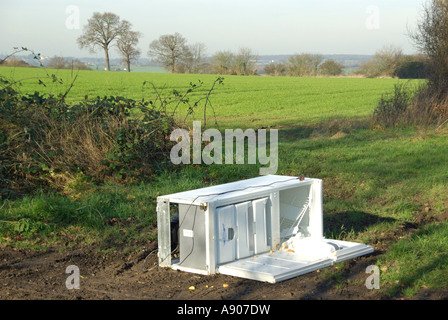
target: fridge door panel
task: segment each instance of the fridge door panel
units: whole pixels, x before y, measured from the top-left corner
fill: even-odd
[[[357,243],[334,240],[321,239],[315,242],[323,241],[325,245],[329,244],[335,248],[334,254],[322,251],[321,256],[314,252],[309,254],[291,251],[281,250],[262,254],[239,260],[223,265],[219,267],[219,272],[223,274],[261,281],[273,283],[282,281],[329,266],[335,263],[343,261],[347,259],[353,258],[373,252],[373,247],[366,245]],[[321,247],[321,243],[316,243],[316,248]]]
[[[254,242],[253,223],[252,206],[252,202],[248,201],[249,202],[240,203],[235,205],[237,224],[237,232],[238,230],[237,239],[237,259],[245,258],[254,254]]]
[[[255,228],[255,254],[258,254],[269,251],[271,249],[268,241],[268,229],[269,229],[268,225],[267,206],[268,198],[262,198],[264,199],[259,199],[252,201],[253,205]]]
[[[236,258],[236,239],[235,235],[236,231],[235,206],[233,205],[228,206],[217,209],[218,225],[218,263],[222,264],[223,263],[235,260]]]

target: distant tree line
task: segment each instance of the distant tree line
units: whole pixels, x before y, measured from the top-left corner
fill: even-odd
[[[257,73],[256,64],[258,60],[258,56],[252,52],[252,50],[248,48],[240,48],[237,54],[227,50],[218,52],[213,55],[210,60],[210,70],[212,73],[221,74],[244,75],[256,75]]]
[[[177,32],[173,34],[165,34],[150,43],[146,54],[172,73],[212,73],[224,75],[254,75],[258,73],[256,65],[259,57],[248,48],[241,48],[236,52],[225,50],[217,52],[210,57],[206,57],[206,46],[202,43],[189,44],[187,39]],[[137,48],[142,33],[132,30],[132,24],[113,13],[101,13],[95,12],[88,22],[77,41],[81,48],[86,48],[93,52],[99,49],[104,51],[107,72],[110,70],[109,57],[109,48],[116,47],[128,72],[131,68],[131,62],[139,58],[142,52]],[[401,49],[390,46],[377,51],[372,59],[359,67],[353,74],[369,77],[423,78],[427,76],[427,61],[423,55],[408,56],[403,54]],[[322,55],[316,54],[303,53],[291,56],[288,60],[268,64],[264,69],[265,74],[275,76],[338,76],[344,74],[344,65],[332,59],[325,60]]]
[[[85,70],[91,70],[89,67],[79,60],[77,59],[72,59],[70,60],[59,56],[55,56],[51,58],[45,63],[46,67],[56,69],[66,69]]]
[[[392,77],[410,79],[428,78],[428,63],[427,58],[423,55],[404,55],[401,49],[391,46],[387,46],[376,52],[370,60],[360,65],[352,74],[363,76],[370,78],[385,77]],[[288,60],[275,63],[271,63],[264,68],[265,73],[269,75],[276,76],[338,76],[344,74],[344,65],[332,59],[325,60],[321,55],[304,53],[291,56]]]
[[[208,59],[205,54],[206,48],[203,43],[189,44],[181,34],[177,33],[163,35],[150,43],[147,55],[155,60],[172,73],[207,73],[249,75],[257,74],[256,63],[259,57],[247,48],[242,48],[236,53],[229,51],[220,51]],[[86,48],[92,53],[99,49],[104,51],[105,56],[106,70],[110,71],[109,50],[115,45],[124,62],[127,66],[126,71],[130,71],[131,62],[139,58],[141,53],[137,46],[142,33],[132,30],[132,24],[126,20],[122,20],[115,14],[107,12],[103,13],[95,12],[83,29],[83,33],[78,39],[78,44],[82,49]]]
[[[259,57],[248,48],[242,48],[236,53],[226,50],[217,52],[210,58],[206,58],[206,46],[202,43],[188,44],[186,39],[179,33],[169,34],[160,36],[157,40],[152,41],[149,46],[148,56],[153,58],[172,73],[211,73],[225,75],[253,75],[257,74],[256,64]]]
[[[334,76],[342,75],[344,66],[342,64],[331,59],[324,60],[323,56],[317,54],[301,53],[303,54],[292,55],[288,60],[276,63],[271,63],[264,68],[265,73],[269,75],[278,76],[317,76],[319,75]]]
[[[355,73],[359,75],[363,75],[370,78],[383,77],[393,77],[409,79],[419,79],[428,77],[429,67],[427,58],[423,54],[413,55],[404,55],[401,49],[393,46],[386,46],[375,53],[371,60],[362,64]]]
[[[33,66],[22,60],[15,58],[11,58],[7,60],[6,59],[0,59],[0,66],[15,67],[35,67]]]

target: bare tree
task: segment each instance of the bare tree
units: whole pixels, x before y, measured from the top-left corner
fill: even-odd
[[[231,74],[234,63],[235,56],[234,55],[231,51],[218,51],[212,56],[211,61],[211,67],[214,73],[221,74]]]
[[[402,49],[391,45],[384,47],[377,52],[374,57],[376,60],[375,67],[381,72],[385,75],[393,76],[398,68],[403,58],[403,53]]]
[[[328,59],[323,63],[319,66],[319,73],[324,75],[335,76],[341,75],[343,71],[344,66],[343,64],[332,59]]]
[[[49,68],[58,69],[64,69],[83,70],[91,70],[90,68],[81,61],[77,59],[75,59],[69,60],[63,57],[59,56],[55,56],[51,58],[46,62],[46,66]]]
[[[55,56],[51,58],[50,58],[46,64],[48,68],[58,69],[62,69],[66,68],[69,63],[65,58],[59,56]]]
[[[322,63],[323,59],[322,55],[314,54],[310,54],[305,53],[297,55],[291,56],[288,60],[288,71],[290,75],[295,76],[314,76],[318,74],[318,66]]]
[[[81,49],[88,48],[91,53],[94,53],[97,48],[102,48],[105,54],[106,70],[110,71],[109,54],[109,49],[117,38],[126,33],[127,31],[128,24],[121,22],[119,16],[113,13],[108,12],[104,13],[95,12],[88,22],[86,26],[84,26],[83,34],[76,40]]]
[[[89,67],[84,63],[78,59],[72,59],[71,63],[72,64],[68,67],[75,70],[91,70],[91,68]]]
[[[119,36],[117,40],[117,47],[119,52],[122,57],[123,62],[126,63],[127,71],[130,72],[131,61],[140,58],[141,52],[137,47],[141,33],[135,31],[131,31],[131,24],[124,19],[123,24],[127,31]]]
[[[183,50],[183,54],[177,59],[175,66],[175,73],[201,73],[207,70],[208,64],[204,58],[206,46],[202,43],[196,43],[191,45],[185,45]]]
[[[267,75],[278,76],[285,76],[288,70],[287,66],[284,62],[280,62],[276,63],[272,62],[271,63],[267,65],[264,67],[264,71]]]
[[[421,19],[419,20],[416,31],[411,32],[410,36],[419,50],[429,58],[430,70],[429,78],[430,84],[438,86],[442,84],[444,88],[448,82],[448,0],[432,0],[424,6]]]
[[[155,40],[150,43],[149,48],[148,55],[155,58],[157,62],[161,63],[165,68],[170,68],[172,73],[176,73],[176,64],[185,57],[189,53],[188,48],[186,44],[186,39],[180,34],[176,32],[175,34],[169,34],[160,36],[159,39]]]
[[[200,73],[204,71],[207,65],[204,59],[206,48],[205,44],[201,43],[196,43],[188,46],[189,56],[187,64],[188,64],[189,68],[188,68],[190,73]]]
[[[394,76],[402,61],[404,56],[401,48],[396,47],[391,45],[387,45],[382,48],[375,53],[371,60],[362,64],[357,72],[371,78],[376,77],[392,77]]]
[[[247,48],[240,48],[234,59],[234,64],[235,72],[240,75],[251,75],[256,74],[256,70],[255,65],[258,59],[258,56],[253,53],[251,49]]]

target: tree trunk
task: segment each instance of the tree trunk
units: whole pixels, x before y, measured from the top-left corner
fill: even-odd
[[[130,59],[129,58],[126,60],[127,64],[127,72],[130,72]]]
[[[172,50],[171,56],[172,72],[173,73],[175,73],[175,59],[174,50]]]
[[[106,70],[106,71],[110,71],[110,67],[109,58],[108,48],[106,48],[108,47],[104,48],[105,54]]]

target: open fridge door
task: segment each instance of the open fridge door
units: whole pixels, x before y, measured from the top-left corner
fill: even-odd
[[[373,252],[373,248],[370,246],[353,242],[323,239],[319,240],[313,239],[297,239],[291,239],[282,245],[281,249],[277,251],[272,251],[240,260],[219,266],[219,272],[223,274],[255,280],[273,283],[282,281],[329,266],[342,261],[353,258]]]
[[[218,271],[223,274],[273,283],[292,278],[342,261],[360,256],[373,252],[373,248],[367,245],[353,242],[327,239],[323,238],[322,190],[320,180],[315,183],[282,190],[272,196],[270,202],[265,199],[252,201],[254,226],[253,232],[239,224],[239,219],[235,220],[237,225],[234,229],[238,230],[237,238],[242,239],[248,235],[260,243],[249,257],[239,257],[225,263],[219,263]],[[252,216],[252,210],[240,210],[240,216]],[[269,219],[265,219],[265,212],[270,212]],[[270,220],[270,224],[263,222]],[[268,211],[269,202],[271,207]]]

